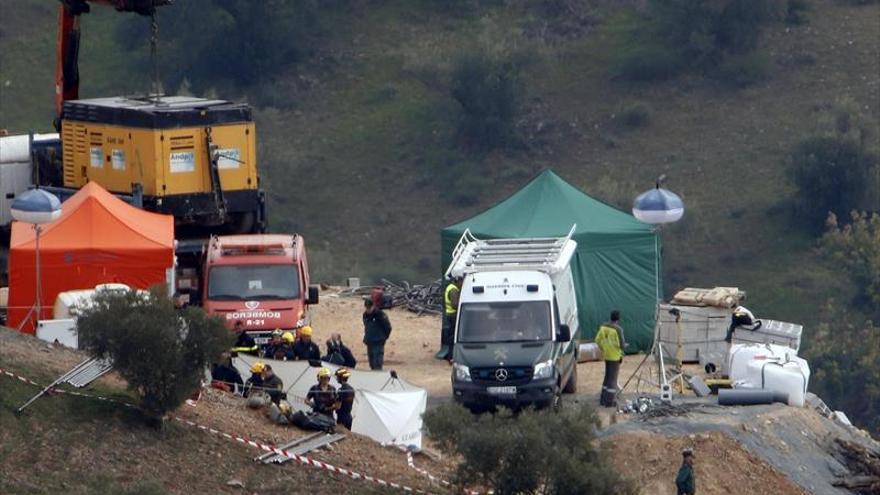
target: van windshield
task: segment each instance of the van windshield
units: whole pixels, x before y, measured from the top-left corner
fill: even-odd
[[[461,305],[458,324],[458,342],[470,343],[533,341],[552,340],[550,305],[548,301],[521,301],[513,302],[466,303]]]
[[[300,287],[298,270],[296,265],[231,265],[229,266],[216,266],[211,268],[208,277],[208,299],[214,300],[297,299],[300,295]]]

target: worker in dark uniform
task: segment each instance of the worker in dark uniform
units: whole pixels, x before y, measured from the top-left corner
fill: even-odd
[[[438,359],[445,359],[451,363],[453,356],[453,346],[454,334],[457,322],[457,315],[461,286],[463,279],[461,276],[455,276],[446,287],[444,293],[444,312],[442,321],[441,336],[441,350],[434,356]]]
[[[689,448],[682,450],[683,461],[675,480],[676,485],[677,495],[695,495],[695,476],[693,468],[694,458],[693,450]]]
[[[211,372],[211,376],[212,380],[211,387],[230,392],[242,392],[244,384],[241,375],[232,363],[232,359],[230,353],[223,353],[219,362],[212,365]]]
[[[292,346],[293,355],[293,359],[298,360],[320,360],[320,349],[312,340],[313,329],[309,326],[303,326],[299,332],[299,337]]]
[[[339,385],[338,394],[338,408],[336,413],[337,419],[337,424],[345,426],[348,430],[352,430],[352,425],[353,419],[351,414],[355,395],[355,390],[348,382],[351,372],[346,368],[339,368],[336,372],[336,378]]]
[[[245,383],[244,386],[242,396],[247,397],[254,390],[261,390],[263,386],[263,373],[265,366],[263,362],[256,362],[250,366],[251,375]]]
[[[357,361],[349,347],[344,344],[340,333],[333,333],[330,339],[326,341],[327,353],[321,360],[349,368],[356,368]]]
[[[233,352],[242,353],[257,356],[259,351],[259,347],[251,336],[247,333],[241,320],[236,320],[234,327],[234,332],[236,336],[236,341],[232,349]]]
[[[281,399],[285,399],[286,395],[283,390],[283,381],[275,374],[270,365],[265,365],[263,369],[263,388],[270,398],[272,403],[278,405]]]
[[[382,370],[384,359],[384,346],[391,333],[392,329],[390,321],[384,311],[369,298],[364,300],[365,310],[362,316],[364,327],[364,337],[363,341],[367,348],[367,353],[371,370]]]
[[[269,343],[266,346],[264,350],[264,356],[273,360],[277,350],[283,343],[282,340],[283,331],[280,328],[276,328],[272,333]]]
[[[334,412],[339,405],[336,390],[330,383],[331,374],[329,368],[321,367],[317,374],[318,384],[312,386],[308,391],[305,402],[314,412],[326,415],[333,419]]]

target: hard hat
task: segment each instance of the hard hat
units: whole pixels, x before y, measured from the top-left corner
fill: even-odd
[[[272,333],[273,336],[280,336],[282,335],[282,331],[280,328],[276,328]]]
[[[336,373],[335,373],[337,377],[342,378],[346,378],[350,377],[351,373],[348,369],[343,367],[344,368],[341,368],[337,369]]]
[[[682,455],[685,457],[692,456],[694,455],[694,452],[692,448],[684,448],[682,451]]]
[[[251,373],[262,373],[265,367],[264,363],[260,362],[255,362],[250,368]]]
[[[327,377],[328,379],[331,375],[329,368],[323,367],[318,370],[317,375],[318,378]]]
[[[300,330],[299,332],[300,336],[312,336],[313,331],[311,327],[309,326],[303,326]]]
[[[292,333],[290,332],[284,332],[282,336],[281,335],[282,340],[286,342],[291,343],[294,341],[294,337]]]

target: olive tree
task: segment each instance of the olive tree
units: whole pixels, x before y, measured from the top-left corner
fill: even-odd
[[[199,386],[208,365],[218,359],[231,343],[232,336],[219,319],[207,316],[200,308],[177,309],[161,291],[153,291],[147,294],[130,291],[113,291],[99,291],[93,303],[82,310],[77,323],[80,345],[94,356],[111,359],[115,370],[128,382],[129,388],[137,393],[144,411],[154,418],[162,418],[164,414],[182,404]]]

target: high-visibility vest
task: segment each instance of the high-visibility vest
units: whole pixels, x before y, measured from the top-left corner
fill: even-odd
[[[444,305],[445,309],[444,313],[447,315],[455,315],[457,312],[457,308],[452,302],[452,292],[461,290],[453,283],[450,283],[446,288],[444,294]]]
[[[613,327],[606,325],[601,325],[595,338],[596,343],[602,352],[604,361],[619,361],[623,354],[618,331]]]

